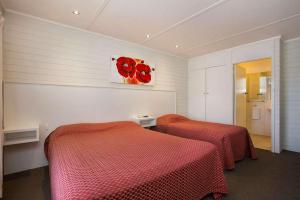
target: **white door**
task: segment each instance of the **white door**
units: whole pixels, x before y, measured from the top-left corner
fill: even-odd
[[[247,125],[247,114],[246,109],[247,111],[246,92],[246,70],[243,68],[236,65],[235,68],[235,124],[239,126],[246,127]]]
[[[197,69],[199,70],[194,70],[189,73],[188,84],[188,113],[189,117],[194,119],[201,120],[205,120],[205,92],[205,69]]]
[[[232,103],[233,95],[233,78],[232,73],[233,75],[232,68],[226,66],[220,66],[216,67],[207,68],[206,71],[206,120],[208,121],[231,124],[233,119],[232,115],[233,111]]]

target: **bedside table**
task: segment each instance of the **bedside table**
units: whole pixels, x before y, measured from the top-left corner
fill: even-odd
[[[154,126],[156,126],[156,119],[154,117],[150,116],[135,116],[134,118],[133,116],[133,121],[135,122],[141,126],[145,128],[150,128]]]
[[[4,138],[3,144],[4,146],[18,144],[34,142],[38,142],[39,140],[39,126],[37,125],[34,126],[18,128],[5,128],[3,131],[4,135],[3,140]]]

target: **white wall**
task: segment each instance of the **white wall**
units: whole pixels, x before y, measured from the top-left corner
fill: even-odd
[[[207,68],[219,66],[225,66],[227,70],[224,76],[227,76],[227,81],[222,83],[228,85],[223,92],[224,94],[221,103],[222,101],[223,106],[229,108],[233,112],[227,112],[223,114],[221,119],[215,121],[219,122],[232,123],[234,122],[234,98],[233,89],[234,85],[233,80],[234,76],[233,69],[233,65],[242,62],[260,59],[263,58],[272,58],[273,71],[272,72],[272,78],[275,84],[272,85],[273,97],[273,104],[272,110],[274,119],[272,125],[272,133],[274,133],[272,136],[273,152],[281,152],[281,146],[279,137],[280,135],[280,111],[279,107],[280,99],[280,76],[280,55],[279,57],[280,49],[280,37],[276,37],[272,38],[247,44],[232,48],[193,58],[190,59],[188,65],[189,75],[193,73],[196,70],[203,68]],[[188,98],[190,103],[190,98],[194,98],[197,92],[189,90]],[[189,105],[188,110],[196,109],[193,106]],[[187,88],[192,88],[189,84]],[[223,113],[226,110],[222,110]]]
[[[5,17],[6,21],[4,29],[4,81],[9,82],[66,85],[90,86],[103,87],[117,87],[156,90],[177,91],[177,109],[178,113],[185,114],[186,110],[186,88],[187,66],[187,60],[182,58],[170,55],[135,44],[123,41],[77,29],[59,25],[46,21],[7,12]],[[156,85],[154,87],[140,86],[127,86],[110,83],[110,59],[112,55],[124,55],[144,59],[146,62],[155,64],[157,67]]]
[[[300,38],[296,38],[298,39],[288,41],[283,43],[282,54],[283,64],[281,70],[281,118],[281,133],[282,138],[283,148],[288,150],[300,152],[300,89]]]
[[[4,156],[5,164],[4,168],[6,174],[37,167],[48,164],[43,153],[44,141],[48,134],[57,127],[64,124],[80,123],[85,122],[102,122],[122,120],[131,120],[132,117],[141,114],[148,114],[157,117],[163,114],[170,113],[174,113],[176,108],[176,92],[125,89],[88,87],[60,86],[48,85],[26,84],[7,83],[4,88],[5,122],[5,127],[10,129],[26,127],[35,127],[39,124],[40,136],[40,142],[36,143],[15,145],[5,147],[5,152]]]
[[[187,66],[187,60],[135,44],[73,28],[30,17],[8,12],[5,17],[6,21],[4,29],[4,70],[5,92],[5,126],[19,126],[34,123],[40,123],[41,133],[41,139],[39,143],[16,145],[5,148],[5,169],[6,174],[46,165],[43,153],[43,142],[48,133],[57,126],[64,123],[73,123],[81,121],[106,121],[127,119],[133,113],[148,111],[155,115],[176,111],[180,114],[186,114]],[[156,83],[155,87],[147,86],[132,86],[110,83],[110,59],[112,55],[122,55],[145,59],[146,62],[156,64]],[[127,102],[129,107],[125,110],[119,109],[123,102]],[[46,101],[45,95],[54,102]],[[48,123],[49,131],[45,128]],[[74,100],[67,99],[74,96]]]

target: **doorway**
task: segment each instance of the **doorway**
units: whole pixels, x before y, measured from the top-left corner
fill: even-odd
[[[254,146],[257,148],[263,149],[271,151],[272,149],[272,79],[272,59],[270,58],[261,59],[252,61],[242,62],[234,65],[235,77],[235,124],[243,127],[247,128],[252,139]]]

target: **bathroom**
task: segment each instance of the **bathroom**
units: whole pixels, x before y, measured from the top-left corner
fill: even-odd
[[[242,126],[247,128],[249,132],[255,147],[260,149],[271,150],[271,120],[272,112],[271,114],[272,103],[271,99],[272,95],[271,93],[272,79],[272,60],[268,58],[258,60],[240,63],[235,65],[235,114],[235,119],[236,125]]]

